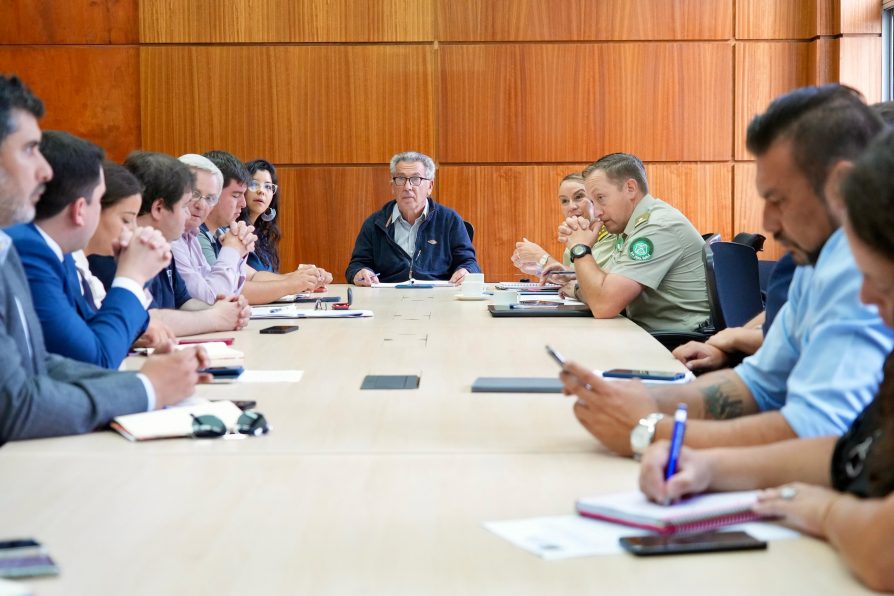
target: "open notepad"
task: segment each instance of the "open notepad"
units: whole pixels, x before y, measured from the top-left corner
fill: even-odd
[[[251,319],[301,319],[324,318],[348,318],[369,317],[373,317],[373,311],[367,310],[316,310],[305,308],[301,308],[294,304],[289,304],[285,305],[276,305],[254,306],[251,310]]]
[[[371,287],[376,288],[395,288],[399,286],[416,285],[438,287],[457,287],[449,281],[443,280],[414,280],[412,281],[407,281],[392,283],[377,283],[371,284]]]
[[[718,493],[694,496],[668,506],[659,505],[650,501],[639,491],[618,493],[579,499],[576,504],[577,512],[583,516],[667,534],[682,532],[705,531],[724,526],[762,519],[751,510],[757,499],[757,491]]]
[[[112,428],[131,441],[139,441],[192,436],[193,422],[193,416],[212,415],[220,419],[228,429],[233,429],[242,412],[232,401],[217,401],[190,406],[176,407],[116,417],[111,424]]]

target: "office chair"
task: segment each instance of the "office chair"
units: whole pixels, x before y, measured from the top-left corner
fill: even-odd
[[[463,223],[467,231],[470,241],[473,241],[475,231],[473,226],[470,222],[463,220]]]
[[[761,294],[759,268],[757,255],[754,249],[747,245],[734,242],[717,242],[712,247],[714,284],[718,309],[715,325],[718,330],[727,327],[737,327],[742,326],[763,310],[763,302]]]

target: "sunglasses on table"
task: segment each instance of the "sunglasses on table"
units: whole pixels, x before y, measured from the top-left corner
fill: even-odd
[[[193,414],[192,430],[194,438],[216,438],[231,434],[225,423],[219,417],[212,415],[203,415],[197,416]],[[237,420],[234,434],[257,436],[268,433],[270,428],[264,415],[252,410],[248,410],[242,413]]]

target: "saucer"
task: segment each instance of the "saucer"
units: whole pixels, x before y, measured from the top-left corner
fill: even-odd
[[[490,299],[492,296],[487,294],[475,295],[468,295],[458,294],[455,296],[457,300],[466,301],[481,301]]]

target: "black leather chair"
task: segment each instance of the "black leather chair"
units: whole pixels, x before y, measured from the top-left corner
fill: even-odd
[[[474,241],[474,231],[475,233],[474,226],[469,222],[464,220],[463,222],[468,234],[470,241]]]

